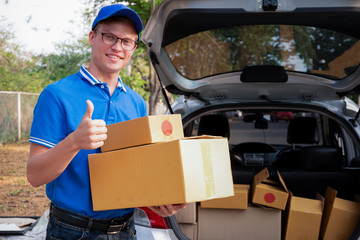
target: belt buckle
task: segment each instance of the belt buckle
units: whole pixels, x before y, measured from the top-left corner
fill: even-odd
[[[109,225],[109,227],[107,231],[107,234],[116,234],[120,232],[124,227],[125,224],[118,224],[116,225]]]
[[[107,233],[108,234],[114,234],[118,233],[125,227],[126,223],[126,222],[121,223],[123,224],[118,224],[119,221],[120,220],[115,218],[115,219],[112,220],[108,228]]]

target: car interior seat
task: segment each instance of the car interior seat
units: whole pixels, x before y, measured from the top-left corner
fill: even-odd
[[[285,148],[278,153],[276,162],[276,166],[287,167],[300,167],[306,170],[312,171],[337,169],[341,166],[342,160],[341,148],[334,146],[329,146],[319,145],[319,131],[316,118],[308,117],[301,117],[290,120],[288,127],[287,142],[293,145],[289,148]],[[304,144],[307,146],[300,146],[297,144]]]
[[[203,116],[200,119],[198,129],[198,135],[208,135],[219,136],[224,137],[229,139],[230,137],[230,129],[228,120],[224,115],[218,114],[213,114],[209,115]]]
[[[288,125],[287,136],[287,142],[292,145],[283,149],[278,153],[276,161],[274,166],[283,167],[300,167],[301,151],[302,147],[298,144],[310,144],[314,145],[319,143],[319,135],[317,123],[315,118],[307,117],[299,117],[290,120]]]

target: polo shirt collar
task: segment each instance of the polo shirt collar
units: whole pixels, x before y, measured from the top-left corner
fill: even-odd
[[[80,69],[80,73],[84,79],[86,79],[90,84],[94,85],[98,84],[102,84],[102,82],[96,78],[89,72],[88,73],[87,69],[85,65],[82,65]],[[117,87],[122,89],[124,92],[128,92],[127,91],[124,84],[122,82],[120,77],[118,77],[118,82]]]

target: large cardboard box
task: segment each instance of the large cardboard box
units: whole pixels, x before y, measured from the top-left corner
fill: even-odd
[[[224,209],[198,208],[198,240],[234,240],[238,239],[255,240],[259,240],[263,239],[270,240],[281,240],[281,210],[270,208],[264,208],[249,204],[248,208],[244,210]]]
[[[318,200],[303,198],[290,195],[289,203],[287,211],[287,216],[285,230],[285,240],[302,239],[319,239],[319,234],[322,216],[322,201]]]
[[[107,125],[108,132],[107,133],[107,138],[104,144],[101,148],[101,152],[105,152],[118,149],[159,142],[174,140],[179,139],[184,137],[181,116],[180,114],[174,114],[172,115],[159,115],[149,116],[112,124]]]
[[[325,240],[344,240],[349,238],[352,234],[359,220],[360,214],[360,204],[358,203],[336,197],[337,195],[337,191],[329,187],[328,187],[326,191],[322,223],[320,233],[321,237]]]
[[[234,184],[234,190],[235,196],[225,198],[215,199],[203,201],[200,204],[201,207],[206,208],[213,208],[234,209],[246,209],[248,206],[250,185],[242,184]]]
[[[253,203],[284,210],[285,210],[288,198],[288,191],[284,182],[279,172],[277,172],[278,176],[278,181],[274,181],[268,179],[270,175],[267,168],[265,168],[255,175],[253,180],[252,191],[252,201]]]
[[[89,155],[89,167],[93,207],[94,211],[113,209],[170,204],[175,204],[201,201],[207,199],[234,196],[233,183],[230,162],[228,143],[227,138],[205,136],[196,138],[188,138],[123,149],[109,152]]]

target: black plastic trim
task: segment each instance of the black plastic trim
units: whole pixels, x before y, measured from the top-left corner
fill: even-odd
[[[360,28],[357,26],[360,21],[360,7],[343,7],[305,8],[299,8],[289,12],[247,12],[239,6],[237,9],[178,9],[174,10],[170,13],[164,26],[162,48],[173,42],[192,34],[216,28],[225,27],[247,25],[272,24],[301,25],[319,27],[341,32],[355,37],[360,39]]]
[[[174,233],[179,240],[192,240],[190,239],[186,236],[185,236],[180,228],[174,215],[173,216],[167,217],[167,220],[169,225],[173,230]]]

